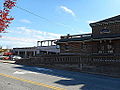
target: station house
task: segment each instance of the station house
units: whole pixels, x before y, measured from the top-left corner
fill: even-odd
[[[69,35],[69,34],[65,36],[61,36],[61,39],[57,41],[57,43],[60,47],[60,53],[65,54],[79,54],[77,53],[82,54],[119,54],[120,52],[120,15],[113,17],[103,20],[93,23],[90,23],[90,25],[92,29],[92,33],[87,34],[73,35]]]

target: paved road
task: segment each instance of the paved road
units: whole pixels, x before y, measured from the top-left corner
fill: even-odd
[[[0,90],[54,90],[52,89],[59,90],[120,90],[120,78],[113,78],[105,76],[95,75],[81,73],[77,72],[73,72],[62,70],[51,69],[45,68],[26,66],[22,65],[18,65],[6,63],[0,63]]]

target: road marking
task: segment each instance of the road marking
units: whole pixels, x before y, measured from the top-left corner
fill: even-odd
[[[25,71],[16,71],[12,74],[39,74],[37,72]]]
[[[25,79],[12,76],[6,74],[0,73],[0,75],[6,77],[10,78],[21,81],[33,84],[45,87],[50,88],[54,90],[66,90],[68,89],[61,88],[54,86],[49,85],[42,83],[37,82],[29,80],[27,80]]]

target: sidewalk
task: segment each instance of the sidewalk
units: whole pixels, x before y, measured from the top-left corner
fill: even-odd
[[[0,63],[15,63],[15,61],[9,60],[1,60],[0,58]]]

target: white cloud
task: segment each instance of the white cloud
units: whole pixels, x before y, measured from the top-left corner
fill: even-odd
[[[22,19],[21,21],[20,19],[20,22],[27,23],[31,23],[31,21],[26,19]]]
[[[76,16],[74,12],[70,9],[65,6],[60,6],[61,9],[66,12],[72,15],[72,16]]]
[[[46,40],[59,39],[61,35],[59,34],[58,34],[47,32],[42,31],[38,30],[31,29],[24,27],[17,27],[15,28],[9,31],[12,31],[10,32],[7,34],[6,33],[7,36],[4,35],[0,40],[1,44],[1,45],[5,45],[11,47],[23,47],[36,46],[37,42],[37,41]]]
[[[33,39],[33,37],[37,39],[45,40],[44,39],[53,39],[53,38],[55,39],[55,38],[59,38],[60,37],[60,34],[51,33],[51,32],[44,32],[44,31],[40,31],[40,30],[34,30],[34,29],[30,29],[25,27],[17,27],[17,30],[16,31],[19,33],[23,34],[24,36],[27,35],[28,38],[28,34],[29,36],[32,36]],[[37,36],[38,38],[36,38]],[[24,35],[24,34],[26,34]],[[18,31],[17,31],[18,30]]]
[[[88,34],[92,32],[90,31],[83,31],[81,30],[76,33],[83,34]]]
[[[94,23],[98,21],[96,21],[87,21],[87,23]]]

